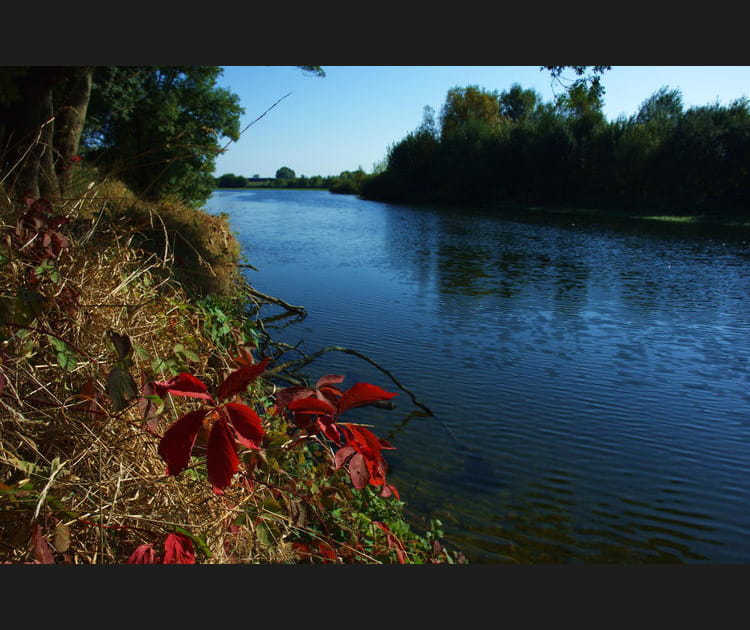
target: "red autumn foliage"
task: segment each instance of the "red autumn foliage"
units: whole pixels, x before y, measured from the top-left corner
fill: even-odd
[[[341,448],[336,452],[334,462],[337,469],[346,466],[353,484],[359,490],[370,484],[383,487],[381,496],[399,495],[394,486],[386,482],[387,464],[380,451],[393,448],[391,444],[379,438],[363,426],[337,422],[340,415],[349,409],[393,398],[397,394],[368,383],[357,383],[343,392],[332,385],[344,381],[342,376],[329,375],[318,380],[315,389],[298,387],[286,388],[277,394],[277,406],[293,412],[296,426],[310,433],[321,432],[332,442]]]
[[[169,533],[164,542],[164,552],[163,556],[158,556],[154,548],[153,544],[142,544],[137,547],[127,560],[126,564],[195,564],[196,562],[192,540],[183,534],[179,533]]]
[[[402,542],[385,523],[378,521],[372,521],[372,524],[376,526],[384,532],[389,548],[395,550],[399,563],[404,565],[406,562],[406,551]]]
[[[32,528],[32,544],[35,556],[38,563],[45,564],[54,564],[55,562],[51,549],[44,536],[41,528],[38,522],[34,521]]]
[[[208,392],[207,386],[193,375],[182,373],[167,381],[154,383],[154,391],[163,397],[168,393],[177,396],[197,398],[204,401],[202,408],[185,414],[170,426],[160,441],[158,452],[167,464],[167,475],[177,475],[187,467],[199,433],[205,423],[211,423],[207,446],[207,461],[208,477],[215,493],[222,494],[240,465],[237,450],[237,441],[246,448],[260,449],[264,433],[261,420],[254,410],[244,404],[236,402],[224,402],[229,398],[244,391],[247,386],[264,371],[270,359],[266,357],[261,363],[251,366],[245,366],[231,373],[219,386],[216,401]]]
[[[42,198],[38,199],[26,198],[27,211],[17,222],[15,228],[11,233],[11,238],[20,251],[35,261],[39,261],[49,258],[57,258],[64,249],[70,247],[70,241],[59,232],[59,227],[68,222],[67,218],[59,215],[52,216],[52,206],[48,200]]]
[[[155,551],[152,544],[142,544],[136,548],[126,562],[128,564],[159,564],[160,560]]]
[[[162,564],[195,564],[195,558],[192,540],[188,537],[180,533],[171,533],[166,538],[164,545],[164,554]]]

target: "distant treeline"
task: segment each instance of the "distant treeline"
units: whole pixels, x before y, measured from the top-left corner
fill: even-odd
[[[337,176],[315,176],[307,177],[303,175],[297,177],[293,170],[283,166],[277,172],[275,178],[262,178],[258,176],[246,177],[229,173],[216,178],[216,188],[295,188],[326,189],[334,193],[358,194],[362,180],[367,176],[361,168],[356,171],[344,171]]]
[[[558,96],[554,102],[543,103],[538,93],[516,84],[499,94],[474,86],[450,89],[437,123],[432,109],[426,106],[422,125],[390,148],[380,172],[360,178],[357,192],[366,198],[387,201],[568,206],[592,206],[632,211],[659,210],[687,214],[719,212],[749,213],[750,209],[750,102],[744,97],[727,105],[713,104],[685,109],[680,91],[664,87],[645,100],[636,114],[607,121],[602,111],[603,91],[599,86],[580,85]]]

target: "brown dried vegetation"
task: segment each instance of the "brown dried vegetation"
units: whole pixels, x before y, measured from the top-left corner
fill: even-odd
[[[117,183],[91,188],[80,199],[55,206],[55,213],[65,217],[65,245],[54,257],[35,257],[12,235],[26,208],[0,199],[0,383],[0,562],[123,563],[141,543],[160,544],[166,533],[178,531],[193,537],[201,563],[355,562],[396,562],[392,541],[362,516],[367,497],[354,491],[343,473],[335,474],[331,449],[316,439],[290,450],[285,419],[272,413],[272,386],[260,379],[252,385],[253,403],[265,411],[265,450],[242,453],[242,475],[221,497],[213,493],[198,465],[170,478],[157,451],[159,438],[173,420],[191,409],[192,400],[167,398],[165,411],[155,422],[145,422],[139,390],[148,379],[167,379],[181,369],[201,376],[205,383],[219,383],[233,367],[231,357],[241,353],[242,335],[233,331],[237,346],[218,348],[204,326],[206,313],[196,306],[195,296],[229,294],[243,288],[236,269],[239,248],[224,217],[214,217],[177,204],[145,204]],[[443,562],[452,558],[437,542],[414,536],[407,552],[410,562]],[[124,360],[113,343],[113,334],[127,336],[133,349]],[[398,514],[399,503],[373,500],[382,514]],[[134,381],[111,375],[122,364]]]

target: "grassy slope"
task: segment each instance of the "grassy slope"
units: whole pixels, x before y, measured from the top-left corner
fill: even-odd
[[[452,562],[452,554],[435,545],[437,523],[425,537],[415,534],[403,518],[403,503],[381,498],[369,487],[356,492],[344,470],[334,470],[332,445],[314,437],[290,447],[288,420],[274,410],[273,386],[261,377],[249,387],[243,400],[261,412],[265,434],[263,451],[242,450],[238,475],[222,497],[211,492],[200,458],[178,476],[165,476],[165,464],[157,452],[160,437],[177,417],[196,408],[196,399],[167,397],[162,414],[147,427],[135,392],[128,393],[125,374],[132,375],[134,387],[187,371],[214,387],[238,365],[233,359],[247,342],[257,342],[260,334],[248,318],[237,263],[239,248],[224,217],[213,217],[173,203],[151,204],[141,202],[119,184],[93,190],[86,198],[53,209],[70,220],[58,230],[68,241],[57,256],[40,258],[13,233],[23,209],[6,204],[2,209],[4,245],[0,253],[0,508],[0,562],[123,563],[139,545],[150,544],[160,553],[166,534],[180,532],[190,536],[200,563],[396,562]],[[128,339],[132,348],[118,354],[111,332]],[[399,543],[372,522],[385,522]],[[195,454],[206,453],[200,439]]]

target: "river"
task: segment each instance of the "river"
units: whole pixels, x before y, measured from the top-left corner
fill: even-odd
[[[750,250],[747,232],[551,215],[515,216],[379,203],[321,191],[216,191],[205,207],[212,212],[226,212],[255,271],[246,271],[255,288],[307,308],[306,319],[271,329],[272,337],[313,350],[339,344],[364,353],[390,371],[436,414],[427,417],[400,391],[394,410],[360,408],[348,419],[370,423],[397,448],[385,452],[391,480],[416,518],[439,518],[449,543],[460,547],[473,563],[749,563],[750,557]],[[312,380],[329,373],[346,374],[345,388],[360,379],[399,392],[386,375],[355,356],[329,352],[306,368]]]

